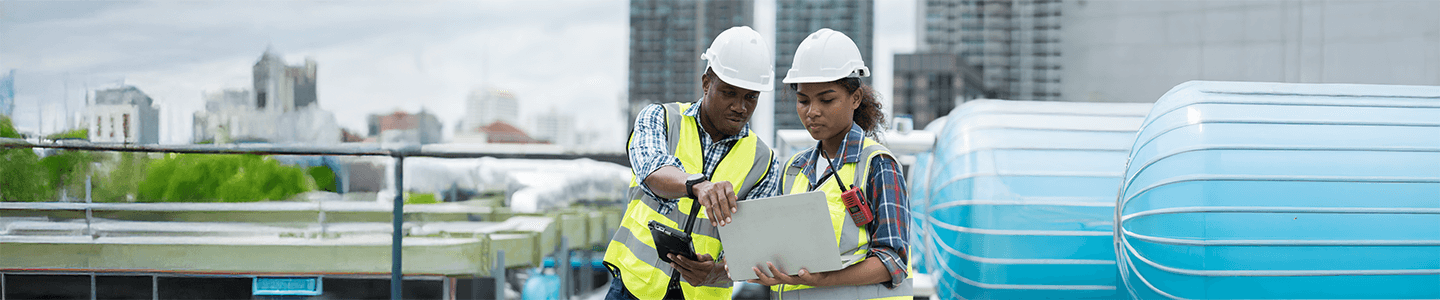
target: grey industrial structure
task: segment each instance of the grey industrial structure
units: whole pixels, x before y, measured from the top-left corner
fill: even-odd
[[[1440,85],[1440,34],[1440,24],[1432,17],[1440,14],[1440,1],[1199,1],[921,0],[917,6],[918,53],[954,53],[979,73],[988,97],[1001,99],[1122,102],[1153,102],[1174,86],[1189,80]]]
[[[873,69],[874,4],[873,0],[776,0],[776,15],[775,50],[776,80],[774,119],[774,130],[803,129],[795,110],[793,92],[789,92],[789,87],[781,82],[790,68],[795,51],[802,40],[815,31],[824,28],[830,28],[845,34],[855,41],[861,52],[863,58]],[[871,80],[867,78],[863,81],[869,84]]]
[[[695,1],[631,0],[630,7],[629,83],[628,93],[631,122],[640,109],[649,104],[680,101],[693,101],[701,96],[700,79],[705,66],[699,56],[709,45],[714,37],[724,30],[736,26],[753,26],[754,1],[744,0],[703,0]]]

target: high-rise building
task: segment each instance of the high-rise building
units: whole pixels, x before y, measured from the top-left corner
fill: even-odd
[[[919,5],[920,51],[959,54],[964,62],[979,72],[985,89],[991,93],[988,97],[1018,100],[1062,100],[1060,72],[1062,68],[1061,51],[1061,21],[1063,4],[1061,0],[920,0]]]
[[[293,66],[286,65],[282,58],[267,49],[260,59],[253,67],[253,89],[255,93],[255,105],[258,109],[285,112],[294,111],[311,105],[315,105],[317,101],[316,82],[317,65],[315,61],[307,58],[303,65]]]
[[[822,28],[829,28],[843,33],[855,41],[860,50],[862,57],[869,67],[874,68],[873,52],[874,0],[777,0],[776,15],[775,50],[776,80],[774,119],[774,129],[803,129],[802,125],[795,110],[794,93],[789,91],[788,85],[782,83],[793,61],[795,52],[801,42],[810,34]],[[863,78],[862,83],[871,84],[870,78]]]
[[[717,34],[734,26],[753,26],[754,2],[750,0],[707,0],[685,1],[655,0],[630,0],[629,88],[629,124],[633,124],[634,116],[646,105],[656,103],[693,101],[701,97],[700,79],[706,66],[700,56]]]
[[[241,143],[259,142],[276,143],[334,144],[340,142],[342,134],[333,114],[319,108],[315,84],[316,62],[308,58],[302,66],[287,66],[281,58],[267,49],[252,69],[253,89],[227,89],[216,92],[206,92],[202,95],[206,102],[205,110],[194,113],[192,142]]]
[[[488,125],[496,121],[504,121],[511,124],[518,124],[519,104],[515,95],[510,91],[495,89],[475,89],[469,95],[467,100],[466,113],[459,125],[455,128],[455,132],[463,132],[474,131],[481,127]]]
[[[1431,17],[1440,13],[1440,3],[1400,0],[1348,1],[1211,1],[1189,0],[1157,1],[959,0],[923,0],[919,1],[920,51],[957,53],[982,76],[989,97],[1007,99],[1124,102],[1152,102],[1177,84],[1192,80],[1440,85],[1440,73],[1433,62],[1440,61],[1440,25]]]
[[[0,116],[8,117],[12,115],[14,106],[14,69],[0,75]]]
[[[101,143],[152,144],[159,143],[159,110],[154,106],[151,98],[134,86],[126,86],[117,88],[94,91],[94,99],[83,116],[86,123],[93,122],[87,125],[89,136],[89,141]]]
[[[893,62],[893,83],[892,104],[894,115],[910,115],[913,121],[914,128],[924,128],[928,123],[941,116],[947,115],[952,109],[965,101],[983,97],[983,91],[980,87],[979,74],[959,60],[959,55],[951,53],[920,53],[916,54],[895,54]]]

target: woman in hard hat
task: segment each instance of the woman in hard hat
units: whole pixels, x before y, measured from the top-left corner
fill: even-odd
[[[826,28],[810,34],[798,47],[792,66],[784,80],[796,94],[796,112],[812,138],[819,141],[817,145],[793,155],[783,166],[787,169],[781,183],[783,193],[790,194],[822,190],[826,196],[842,257],[864,257],[850,262],[841,270],[813,274],[802,268],[794,277],[768,263],[768,270],[753,268],[759,278],[749,282],[770,286],[773,299],[808,299],[909,298],[913,296],[907,252],[908,198],[898,163],[885,147],[869,137],[881,130],[884,116],[874,90],[859,80],[870,75],[856,44],[845,34]]]

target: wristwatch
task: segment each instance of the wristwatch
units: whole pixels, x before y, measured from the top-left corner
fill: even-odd
[[[687,178],[686,183],[686,196],[692,199],[696,199],[696,196],[694,192],[694,186],[700,183],[708,180],[703,173],[699,173],[695,174],[692,174]]]

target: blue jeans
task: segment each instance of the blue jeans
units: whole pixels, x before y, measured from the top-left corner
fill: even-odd
[[[620,278],[612,273],[612,277],[610,281],[610,288],[604,299],[607,300],[639,300],[625,289],[623,282]]]

